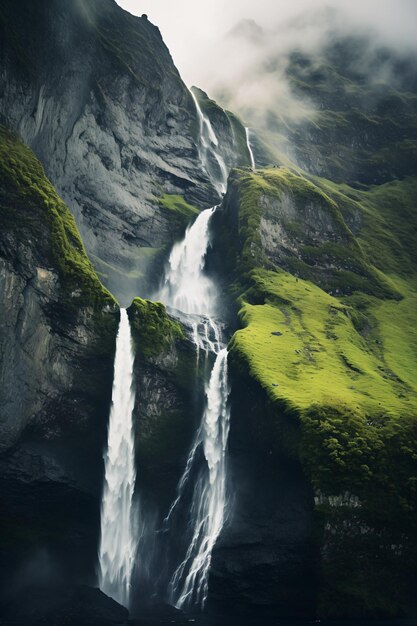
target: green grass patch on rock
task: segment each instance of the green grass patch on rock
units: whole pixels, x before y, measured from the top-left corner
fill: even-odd
[[[172,217],[178,221],[186,225],[198,215],[199,210],[185,201],[184,197],[179,195],[165,193],[159,200],[159,206],[164,209],[170,212]]]
[[[180,324],[168,316],[165,305],[161,303],[142,299],[138,297],[133,300],[128,310],[129,318],[133,328],[133,335],[135,340],[137,353],[146,358],[158,356],[169,348],[175,340],[183,338],[183,330]]]
[[[69,301],[101,307],[107,304],[112,307],[116,305],[116,301],[110,293],[101,283],[87,255],[74,219],[69,210],[47,178],[41,165],[31,150],[6,128],[0,126],[0,182],[1,226],[5,234],[8,230],[17,240],[18,244],[24,246],[27,241],[36,238],[40,259],[47,259],[51,267],[57,270],[64,290],[63,296]]]

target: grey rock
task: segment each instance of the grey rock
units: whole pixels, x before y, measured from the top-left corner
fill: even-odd
[[[195,107],[191,95],[182,81],[157,28],[148,21],[123,12],[112,0],[91,0],[81,3],[74,0],[41,0],[35,3],[25,0],[18,5],[10,0],[3,0],[2,11],[7,28],[0,54],[0,117],[11,129],[16,130],[40,158],[48,175],[74,214],[88,252],[110,290],[126,304],[137,294],[147,292],[151,288],[144,276],[151,261],[164,252],[186,225],[173,221],[169,211],[160,207],[158,199],[163,193],[184,195],[187,201],[201,207],[211,206],[219,199],[199,161],[195,135],[197,126]]]

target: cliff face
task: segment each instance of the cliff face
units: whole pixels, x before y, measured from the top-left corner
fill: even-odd
[[[175,498],[175,490],[187,456],[192,439],[200,417],[198,396],[201,391],[197,368],[196,350],[185,329],[181,324],[168,316],[163,304],[135,298],[129,310],[136,353],[135,369],[136,399],[135,410],[137,463],[141,470],[139,483],[158,508],[160,513],[165,515],[170,505]]]
[[[289,145],[298,166],[283,158],[287,167],[231,171],[226,196],[215,215],[209,265],[238,307],[240,328],[230,342],[231,410],[229,469],[230,516],[214,550],[207,606],[210,612],[289,616],[403,615],[415,613],[416,513],[416,268],[416,196],[415,163],[415,98],[404,81],[388,91],[372,85],[346,65],[346,43],[329,47],[323,64],[297,53],[288,58],[287,73],[295,93],[315,104],[314,119],[295,122],[276,111],[270,118],[269,145],[260,132],[254,142],[257,164],[278,161],[277,150]],[[91,258],[106,285],[125,303],[152,290],[165,253],[199,209],[221,201],[199,161],[198,119],[192,97],[181,80],[158,31],[148,20],[124,13],[112,0],[0,0],[1,119],[31,146],[74,215]],[[2,592],[10,594],[28,580],[94,580],[103,452],[110,399],[118,306],[94,273],[72,217],[30,150],[5,129],[0,130],[0,341],[2,353],[0,377],[0,463],[3,513],[0,544]],[[172,501],[202,409],[204,371],[183,327],[167,315],[163,305],[136,298],[129,310],[135,344],[137,494],[143,522],[137,584],[151,593],[165,592],[182,527],[171,528],[170,554],[160,526]],[[242,123],[198,90],[193,91],[219,138],[219,151],[228,167],[250,165]],[[414,89],[412,68],[402,67],[402,77],[410,75],[409,88]]]
[[[407,322],[415,309],[416,259],[412,244],[415,221],[415,179],[405,179],[363,192],[282,168],[232,172],[227,195],[215,217],[213,265],[225,271],[239,304],[242,329],[236,332],[230,344],[230,361],[235,383],[232,389],[231,459],[245,469],[246,482],[256,483],[258,469],[272,465],[251,501],[240,488],[236,497],[236,520],[223,534],[213,576],[217,578],[216,597],[221,599],[227,568],[240,568],[243,588],[253,590],[251,566],[261,562],[271,584],[282,574],[289,587],[279,583],[267,598],[291,614],[306,608],[311,613],[314,599],[300,582],[309,567],[311,580],[317,581],[318,612],[323,615],[371,615],[413,613],[416,606],[409,582],[415,575],[415,464],[417,389],[411,373],[415,367],[416,335]],[[271,547],[266,557],[263,542],[252,548],[251,560],[233,547],[250,545],[251,525],[242,532],[239,519],[255,519],[264,511],[277,521],[267,539]],[[261,408],[263,396],[267,407],[256,420],[249,400],[246,379],[252,381],[254,401]],[[394,574],[399,584],[389,593],[388,582]],[[286,468],[291,468],[282,488],[280,481]],[[244,423],[250,434],[240,440]],[[259,602],[262,595],[255,595],[248,604]],[[263,504],[268,488],[274,495]],[[287,503],[289,483],[293,505]],[[247,442],[260,442],[259,446],[247,446]],[[292,579],[297,564],[303,566]]]
[[[148,287],[144,276],[150,263],[184,229],[184,223],[172,227],[169,210],[158,202],[163,193],[184,195],[188,201],[199,206],[214,204],[217,196],[199,163],[196,145],[197,122],[194,104],[175,67],[157,28],[144,18],[136,18],[121,10],[113,0],[80,2],[59,0],[19,3],[2,0],[0,7],[0,21],[2,30],[0,115],[9,128],[16,130],[39,157],[51,179],[74,214],[87,250],[108,287],[127,302]]]
[[[188,218],[175,220],[169,204],[159,201],[164,194],[181,195],[193,206],[206,207],[215,204],[219,199],[199,161],[198,152],[198,123],[194,103],[176,68],[157,28],[144,18],[137,18],[121,10],[113,0],[87,1],[42,0],[36,3],[26,0],[18,5],[10,0],[0,2],[0,25],[2,29],[0,115],[7,126],[17,131],[42,161],[48,175],[72,211],[89,255],[107,287],[127,305],[139,293],[149,293],[152,287],[152,267],[183,231]],[[225,135],[220,141],[220,150],[228,154],[234,164],[245,163],[246,148],[242,145],[243,158],[230,147],[232,139]],[[236,120],[235,127],[242,132],[242,126]]]
[[[94,568],[102,474],[102,456],[110,398],[115,335],[117,326],[117,305],[113,298],[100,283],[85,253],[72,216],[49,182],[34,154],[8,131],[0,128],[0,175],[0,281],[1,289],[0,340],[2,348],[0,403],[2,509],[1,558],[2,593],[15,590],[31,569],[47,570],[45,577],[88,576],[94,575]]]

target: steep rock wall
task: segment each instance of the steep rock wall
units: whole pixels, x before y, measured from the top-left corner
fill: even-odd
[[[150,268],[183,231],[187,222],[174,219],[166,203],[159,202],[164,194],[182,195],[192,206],[205,207],[215,204],[219,199],[198,157],[198,125],[195,106],[190,93],[182,81],[157,28],[145,18],[135,17],[119,8],[113,0],[89,1],[41,0],[35,3],[26,0],[18,5],[10,0],[2,0],[0,7],[0,25],[2,29],[0,117],[6,125],[20,134],[26,143],[32,147],[44,165],[48,175],[74,214],[87,251],[106,285],[127,305],[137,293],[151,293]],[[225,137],[225,150],[231,154],[230,137]]]
[[[1,571],[2,595],[16,591],[22,584],[70,578],[93,579],[95,562],[102,477],[102,457],[110,399],[114,345],[117,326],[117,303],[100,283],[86,255],[71,215],[47,179],[40,164],[28,148],[2,127],[0,133],[1,171],[0,196],[1,211],[0,260],[1,307],[0,342],[2,346],[0,400],[2,510]]]

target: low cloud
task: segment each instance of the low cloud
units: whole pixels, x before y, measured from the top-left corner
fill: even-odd
[[[119,4],[133,13],[148,13],[150,20],[158,26],[186,83],[198,85],[225,106],[239,113],[247,123],[260,127],[268,125],[268,116],[272,111],[285,122],[296,121],[314,114],[314,105],[304,95],[302,99],[295,96],[286,75],[288,56],[293,50],[301,50],[320,63],[323,46],[332,41],[347,36],[361,36],[369,45],[362,46],[358,65],[370,81],[394,81],[395,75],[392,66],[392,54],[384,63],[380,53],[381,46],[388,46],[405,55],[417,48],[417,1],[409,0],[294,0],[290,3],[271,0],[242,0],[226,3],[221,0],[212,0],[208,5],[187,0],[177,0],[174,4],[162,0],[118,0]]]

